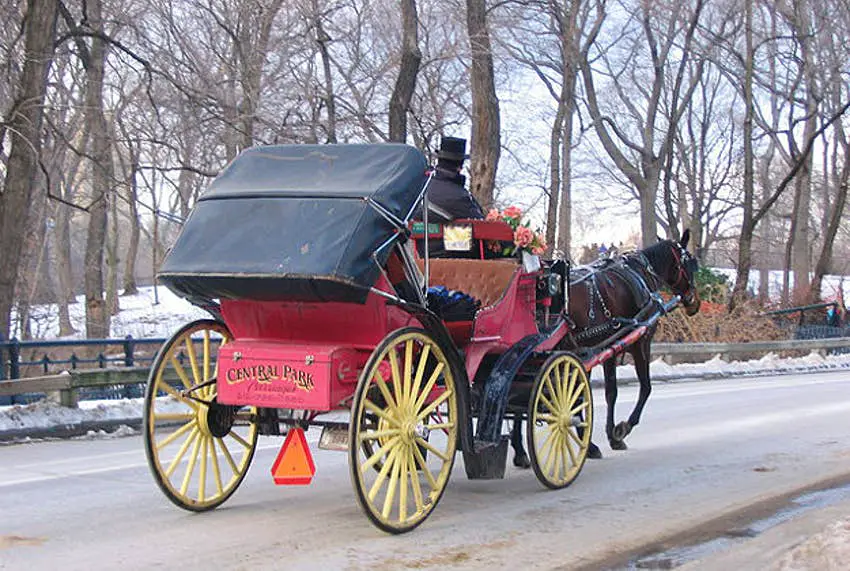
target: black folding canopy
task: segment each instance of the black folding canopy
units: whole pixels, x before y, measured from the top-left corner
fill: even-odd
[[[402,221],[415,206],[426,180],[427,161],[419,150],[403,144],[354,144],[350,145],[283,145],[250,148],[239,155],[214,181],[198,201],[159,271],[160,280],[179,295],[191,298],[241,298],[266,300],[337,301],[364,302],[380,271],[371,258],[375,250],[396,233],[394,225],[378,212],[381,207]],[[383,265],[389,252],[385,249],[378,253],[378,262]]]

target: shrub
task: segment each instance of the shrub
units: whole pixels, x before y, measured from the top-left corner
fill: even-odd
[[[705,267],[700,267],[695,276],[695,281],[700,299],[705,302],[721,304],[725,304],[730,286],[728,277],[724,274]]]

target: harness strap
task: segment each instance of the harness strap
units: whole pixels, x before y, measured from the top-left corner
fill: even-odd
[[[612,259],[606,259],[588,266],[581,266],[570,272],[570,285],[585,283],[588,290],[589,305],[588,317],[591,322],[596,318],[595,306],[597,297],[607,320],[603,323],[591,326],[573,333],[574,341],[579,344],[583,341],[610,335],[622,327],[631,325],[637,322],[637,318],[658,304],[659,295],[655,292],[661,281],[647,257],[639,251]],[[598,286],[598,279],[608,272],[613,273],[625,283],[640,307],[637,315],[633,318],[612,317]],[[610,285],[610,278],[605,277]]]

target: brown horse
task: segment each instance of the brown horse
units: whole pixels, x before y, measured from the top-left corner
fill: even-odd
[[[687,315],[698,313],[700,302],[693,278],[698,268],[697,260],[686,250],[691,232],[686,229],[680,241],[665,240],[639,251],[600,261],[590,266],[577,267],[570,274],[569,299],[569,315],[574,325],[573,332],[564,341],[559,349],[575,351],[580,354],[606,343],[621,328],[636,320],[644,320],[659,307],[657,291],[664,285],[680,296]],[[606,432],[611,449],[626,450],[625,438],[638,423],[651,390],[649,366],[650,362],[650,346],[655,330],[654,325],[647,333],[625,351],[632,355],[640,386],[638,400],[627,421],[614,425],[614,413],[617,396],[616,359],[612,358],[604,362],[605,391],[607,407]],[[525,467],[527,460],[522,444],[520,423],[515,423],[511,441],[515,450],[514,465]],[[591,443],[590,458],[600,458],[601,453],[596,445]]]

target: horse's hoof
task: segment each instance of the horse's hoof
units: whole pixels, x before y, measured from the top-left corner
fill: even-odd
[[[588,449],[587,457],[590,459],[602,459],[603,456],[599,447],[595,444],[591,443]]]
[[[519,455],[518,454],[514,456],[513,461],[514,466],[519,468],[526,469],[531,467],[530,460],[526,454]]]
[[[613,439],[621,441],[625,439],[630,433],[632,429],[632,425],[627,421],[622,421],[614,427],[612,435]]]
[[[629,448],[624,441],[613,438],[608,440],[610,447],[614,450],[626,450]]]

